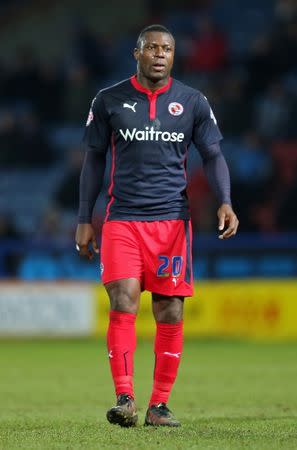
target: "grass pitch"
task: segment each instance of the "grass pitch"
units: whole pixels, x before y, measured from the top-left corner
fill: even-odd
[[[124,429],[109,424],[105,418],[106,410],[115,403],[104,342],[91,340],[56,341],[0,341],[0,449],[139,449],[248,449],[256,450],[275,449],[297,449],[297,344],[260,344],[211,341],[186,341],[179,376],[168,405],[182,422],[180,429],[153,428],[142,426],[151,387],[153,366],[152,342],[144,341],[138,343],[135,365],[136,374],[135,385],[139,409],[140,425],[132,429]]]

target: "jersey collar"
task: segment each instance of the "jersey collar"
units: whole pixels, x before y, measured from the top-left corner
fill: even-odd
[[[154,95],[155,96],[156,96],[169,90],[172,84],[172,77],[169,77],[168,83],[164,86],[162,88],[155,90],[157,91],[152,91],[146,88],[139,83],[137,79],[137,75],[135,73],[130,79],[131,83],[135,89],[150,96]]]

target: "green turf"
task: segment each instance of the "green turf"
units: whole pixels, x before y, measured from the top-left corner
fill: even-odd
[[[151,376],[153,368],[152,342],[139,342],[135,363],[136,375],[136,391],[139,408],[140,425],[133,429],[124,429],[108,424],[104,414],[114,401],[105,346],[103,342],[87,341],[0,341],[0,449],[132,449],[244,449],[260,450],[271,449],[297,449],[297,344],[257,344],[247,343],[186,341],[179,377],[173,392],[169,405],[183,425],[178,429],[156,429],[142,426],[151,387]]]

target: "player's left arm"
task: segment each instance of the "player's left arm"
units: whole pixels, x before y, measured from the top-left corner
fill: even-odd
[[[227,164],[221,151],[219,143],[215,143],[205,147],[200,147],[200,152],[203,162],[204,171],[207,177],[208,181],[218,200],[220,206],[217,212],[219,221],[218,228],[222,232],[219,236],[220,239],[226,239],[236,234],[239,223],[238,219],[232,207],[231,200],[230,176]]]
[[[196,106],[196,113],[192,140],[198,149],[203,161],[203,166],[210,185],[218,199],[220,207],[217,212],[218,218],[218,228],[221,233],[219,236],[220,239],[226,239],[236,234],[239,223],[238,219],[232,207],[231,198],[230,177],[228,167],[224,157],[221,151],[219,142],[222,138],[216,119],[210,106],[206,98],[202,94],[200,100]]]

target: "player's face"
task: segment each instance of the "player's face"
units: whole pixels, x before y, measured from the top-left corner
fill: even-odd
[[[146,78],[154,82],[168,78],[172,69],[174,58],[174,41],[171,36],[166,33],[160,32],[147,32],[142,40],[140,48],[135,49],[134,54],[138,64],[138,71]]]

